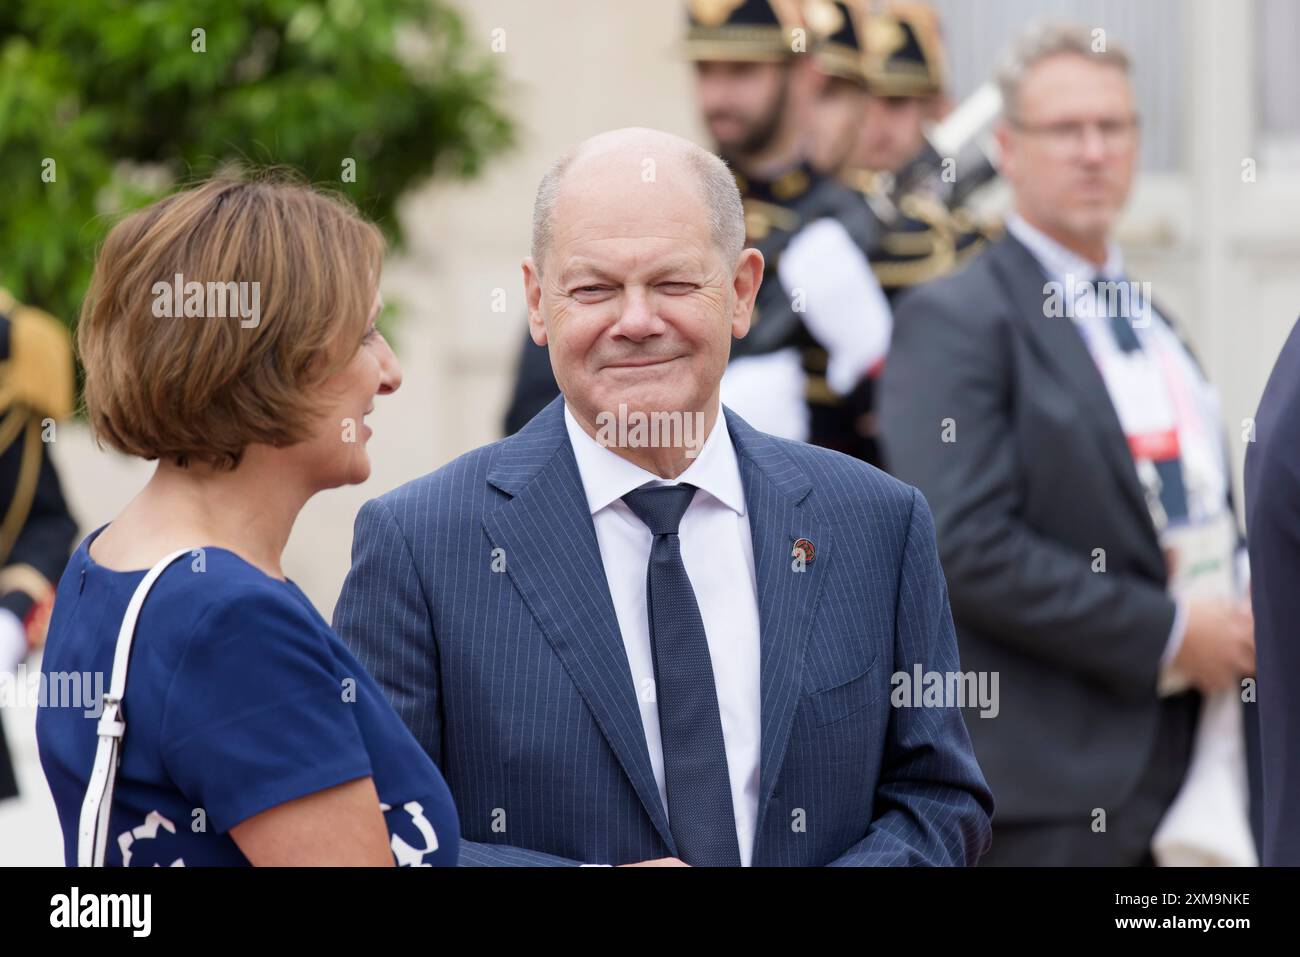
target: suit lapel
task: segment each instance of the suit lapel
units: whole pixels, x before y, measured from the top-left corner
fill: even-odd
[[[1165,576],[1165,564],[1130,449],[1104,379],[1079,331],[1068,316],[1050,317],[1045,314],[1043,286],[1049,281],[1030,252],[1014,237],[1008,236],[993,248],[994,267],[1011,295],[1017,319],[1059,372],[1062,380],[1072,391],[1093,427],[1106,461],[1120,486],[1124,497],[1139,519],[1149,545],[1146,556],[1152,572],[1160,577]]]
[[[801,692],[804,652],[820,589],[834,555],[829,526],[804,505],[812,483],[775,439],[753,429],[728,409],[724,412],[738,456],[753,542],[760,624],[761,761],[754,862],[760,861],[757,836],[762,834],[764,817],[783,762]],[[792,546],[801,537],[813,543],[816,555],[801,573],[793,570]]]
[[[564,424],[562,398],[558,398],[512,439],[505,440],[487,481],[513,497],[485,516],[483,526],[493,546],[504,550],[506,571],[587,704],[669,850],[675,855],[676,849],[653,774],[626,652],[609,592],[594,527],[571,445]]]

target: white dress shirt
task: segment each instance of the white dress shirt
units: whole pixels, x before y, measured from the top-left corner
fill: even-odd
[[[596,532],[599,549],[638,699],[651,765],[666,812],[667,801],[646,596],[647,573],[653,537],[649,529],[622,500],[622,496],[642,486],[688,483],[698,488],[678,527],[682,558],[699,607],[708,642],[722,727],[742,867],[751,863],[756,824],[759,783],[761,710],[760,701],[760,629],[752,539],[739,465],[721,409],[701,451],[675,481],[663,480],[598,443],[582,429],[566,406],[565,421]]]

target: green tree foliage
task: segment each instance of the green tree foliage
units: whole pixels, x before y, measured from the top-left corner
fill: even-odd
[[[502,84],[487,51],[487,38],[468,37],[459,14],[438,0],[0,0],[0,286],[72,324],[89,279],[95,249],[117,213],[137,207],[232,160],[295,167],[313,182],[333,184],[380,224],[394,243],[402,239],[393,208],[402,193],[430,175],[471,176],[494,154],[512,144],[512,126],[497,104]],[[355,182],[348,182],[348,160],[355,161]]]

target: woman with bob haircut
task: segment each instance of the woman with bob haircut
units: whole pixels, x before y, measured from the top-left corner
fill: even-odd
[[[281,568],[281,556],[299,511],[315,492],[365,480],[371,471],[366,450],[373,400],[400,387],[399,363],[375,325],[384,239],[344,201],[280,176],[223,176],[166,197],[116,224],[102,245],[77,329],[88,417],[98,442],[158,463],[149,483],[119,514],[79,544],[58,587],[43,664],[48,678],[72,673],[111,676],[99,701],[38,708],[39,756],[58,809],[68,864],[148,865],[453,865],[458,855],[459,825],[447,784],[375,683]]]

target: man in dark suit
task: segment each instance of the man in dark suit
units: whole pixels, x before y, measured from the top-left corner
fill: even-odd
[[[1252,573],[1252,592],[1258,652],[1258,700],[1263,786],[1263,863],[1267,866],[1300,866],[1300,822],[1295,812],[1300,803],[1300,697],[1294,692],[1294,681],[1300,674],[1300,644],[1295,637],[1296,624],[1300,621],[1300,589],[1295,585],[1300,564],[1300,327],[1297,323],[1277,360],[1255,416],[1253,441],[1247,447],[1245,474],[1246,512]]]
[[[920,287],[901,301],[883,381],[882,427],[890,470],[922,490],[932,505],[965,667],[1000,674],[1000,708],[995,719],[968,719],[975,748],[998,802],[993,846],[984,864],[1126,864],[1151,862],[1154,838],[1180,792],[1193,747],[1202,692],[1230,692],[1254,669],[1250,611],[1233,594],[1238,544],[1216,396],[1143,285],[1126,280],[1111,230],[1124,205],[1137,163],[1137,123],[1125,54],[1112,43],[1098,53],[1086,28],[1047,24],[1028,31],[1006,58],[1000,78],[1005,110],[997,138],[1016,206],[1005,237],[958,273]],[[1252,855],[1244,799],[1216,814],[1236,827],[1244,864]],[[1226,715],[1240,728],[1243,716],[1229,708]]]
[[[757,432],[719,401],[731,340],[746,335],[763,268],[761,253],[745,246],[741,198],[725,163],[687,141],[650,130],[623,130],[595,137],[553,166],[538,190],[532,255],[523,265],[533,338],[549,344],[562,395],[518,433],[366,504],[357,518],[351,570],[336,609],[335,624],[443,772],[457,802],[463,864],[897,865],[973,863],[987,843],[991,803],[956,702],[915,692],[893,704],[899,674],[955,675],[956,645],[926,502],[917,492],[852,457]]]

